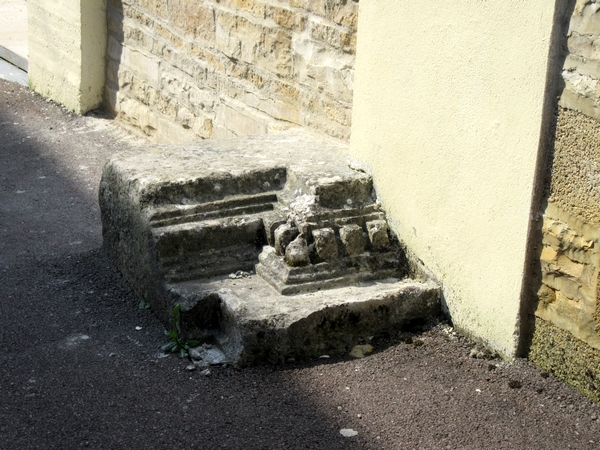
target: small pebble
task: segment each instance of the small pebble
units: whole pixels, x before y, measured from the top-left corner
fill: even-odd
[[[197,366],[193,364],[191,364],[186,367],[187,372],[188,371],[195,371],[197,368]]]
[[[322,355],[318,358],[323,359],[328,359],[331,357],[328,355]]]
[[[358,432],[352,429],[341,429],[340,432],[341,435],[345,437],[352,437],[357,435],[358,433]]]
[[[519,389],[522,387],[522,383],[520,381],[516,380],[511,380],[508,382],[508,386],[512,389]]]
[[[357,345],[353,347],[349,354],[351,356],[355,358],[362,358],[372,353],[374,349],[372,345],[368,344],[364,344],[366,345]]]
[[[202,371],[201,370],[200,374],[207,377],[211,376],[212,374],[210,370],[211,369],[206,369]]]

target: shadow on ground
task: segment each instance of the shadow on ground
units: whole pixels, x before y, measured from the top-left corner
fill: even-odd
[[[308,398],[302,398],[271,368],[256,368],[243,371],[224,368],[214,369],[211,378],[185,370],[186,362],[160,354],[159,349],[164,342],[163,328],[148,311],[138,309],[139,300],[101,250],[101,232],[96,195],[102,164],[110,154],[130,146],[117,131],[93,123],[92,119],[74,116],[14,85],[0,81],[0,165],[3,169],[0,184],[0,347],[2,351],[0,395],[0,440],[3,448],[74,448],[87,445],[100,448],[312,448],[353,448],[353,443],[339,435],[340,425]]]

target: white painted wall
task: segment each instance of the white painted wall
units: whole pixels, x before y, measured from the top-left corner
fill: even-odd
[[[546,76],[555,5],[549,0],[450,0],[443,3],[421,1],[367,0],[360,3],[351,153],[372,169],[378,193],[395,229],[408,246],[442,282],[449,311],[456,326],[487,343],[509,357],[514,357],[518,340],[519,315],[530,214],[546,91]]]
[[[29,56],[29,76],[30,86],[37,92],[60,103],[76,113],[84,113],[101,105],[105,74],[106,25],[106,0],[28,0]]]

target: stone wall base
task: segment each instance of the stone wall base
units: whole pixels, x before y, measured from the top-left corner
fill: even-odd
[[[529,358],[534,363],[577,389],[597,402],[600,402],[600,351],[588,345],[571,334],[538,317],[536,321]]]

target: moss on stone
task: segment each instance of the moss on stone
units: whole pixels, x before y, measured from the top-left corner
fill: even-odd
[[[554,290],[543,284],[542,284],[540,288],[537,293],[537,297],[540,303],[545,307],[556,301],[556,293]]]
[[[600,351],[590,346],[549,322],[536,317],[535,329],[529,355],[529,359],[540,367],[552,373],[558,378],[575,388],[595,401],[600,403]]]

